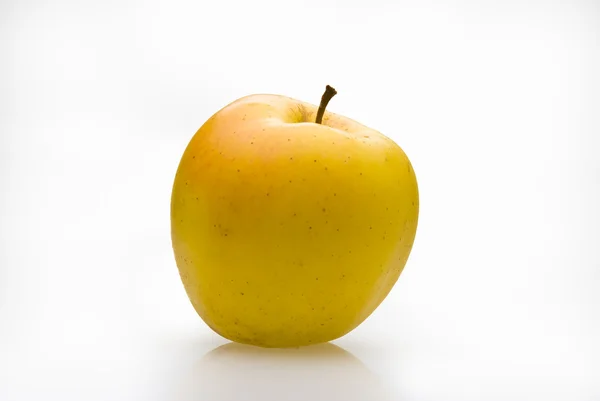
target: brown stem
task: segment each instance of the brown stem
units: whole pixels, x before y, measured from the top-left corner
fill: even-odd
[[[321,125],[324,114],[326,107],[331,99],[337,94],[337,91],[332,87],[328,85],[327,85],[324,93],[322,96],[320,104],[318,110],[315,122]]]

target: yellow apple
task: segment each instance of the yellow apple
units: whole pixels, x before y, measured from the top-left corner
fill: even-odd
[[[178,269],[187,294],[199,316],[218,334],[233,341],[267,347],[293,347],[326,342],[343,336],[361,324],[388,295],[405,266],[414,242],[418,222],[419,198],[416,177],[408,157],[395,142],[377,131],[348,118],[324,110],[336,91],[328,85],[320,107],[280,95],[253,95],[241,98],[218,111],[196,132],[184,152],[175,177],[171,201],[171,227],[172,243]]]

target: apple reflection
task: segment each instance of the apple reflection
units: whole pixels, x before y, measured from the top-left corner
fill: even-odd
[[[180,399],[187,401],[195,400],[200,401],[322,401],[368,401],[391,400],[388,393],[383,389],[375,375],[357,358],[345,349],[330,343],[291,349],[270,349],[231,343],[214,348],[196,364],[180,389]]]

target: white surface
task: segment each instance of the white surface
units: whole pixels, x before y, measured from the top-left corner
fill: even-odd
[[[44,400],[385,400],[600,400],[600,214],[600,113],[600,5],[595,1],[547,2],[435,2],[335,1],[167,2],[7,1],[0,4],[0,401]],[[317,102],[326,83],[340,92],[328,108],[362,122],[395,139],[412,159],[421,188],[421,217],[416,243],[404,273],[388,298],[362,326],[336,343],[348,353],[330,348],[282,353],[232,347],[209,353],[224,342],[197,318],[180,284],[170,246],[169,201],[172,180],[183,149],[197,128],[215,111],[236,98],[255,92],[271,92]]]

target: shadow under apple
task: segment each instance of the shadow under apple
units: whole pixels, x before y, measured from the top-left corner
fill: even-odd
[[[185,401],[327,401],[377,401],[394,399],[383,388],[377,377],[357,358],[345,349],[330,343],[290,349],[276,349],[262,348],[234,343],[227,343],[216,348],[209,352],[195,365],[178,390],[178,400]]]

